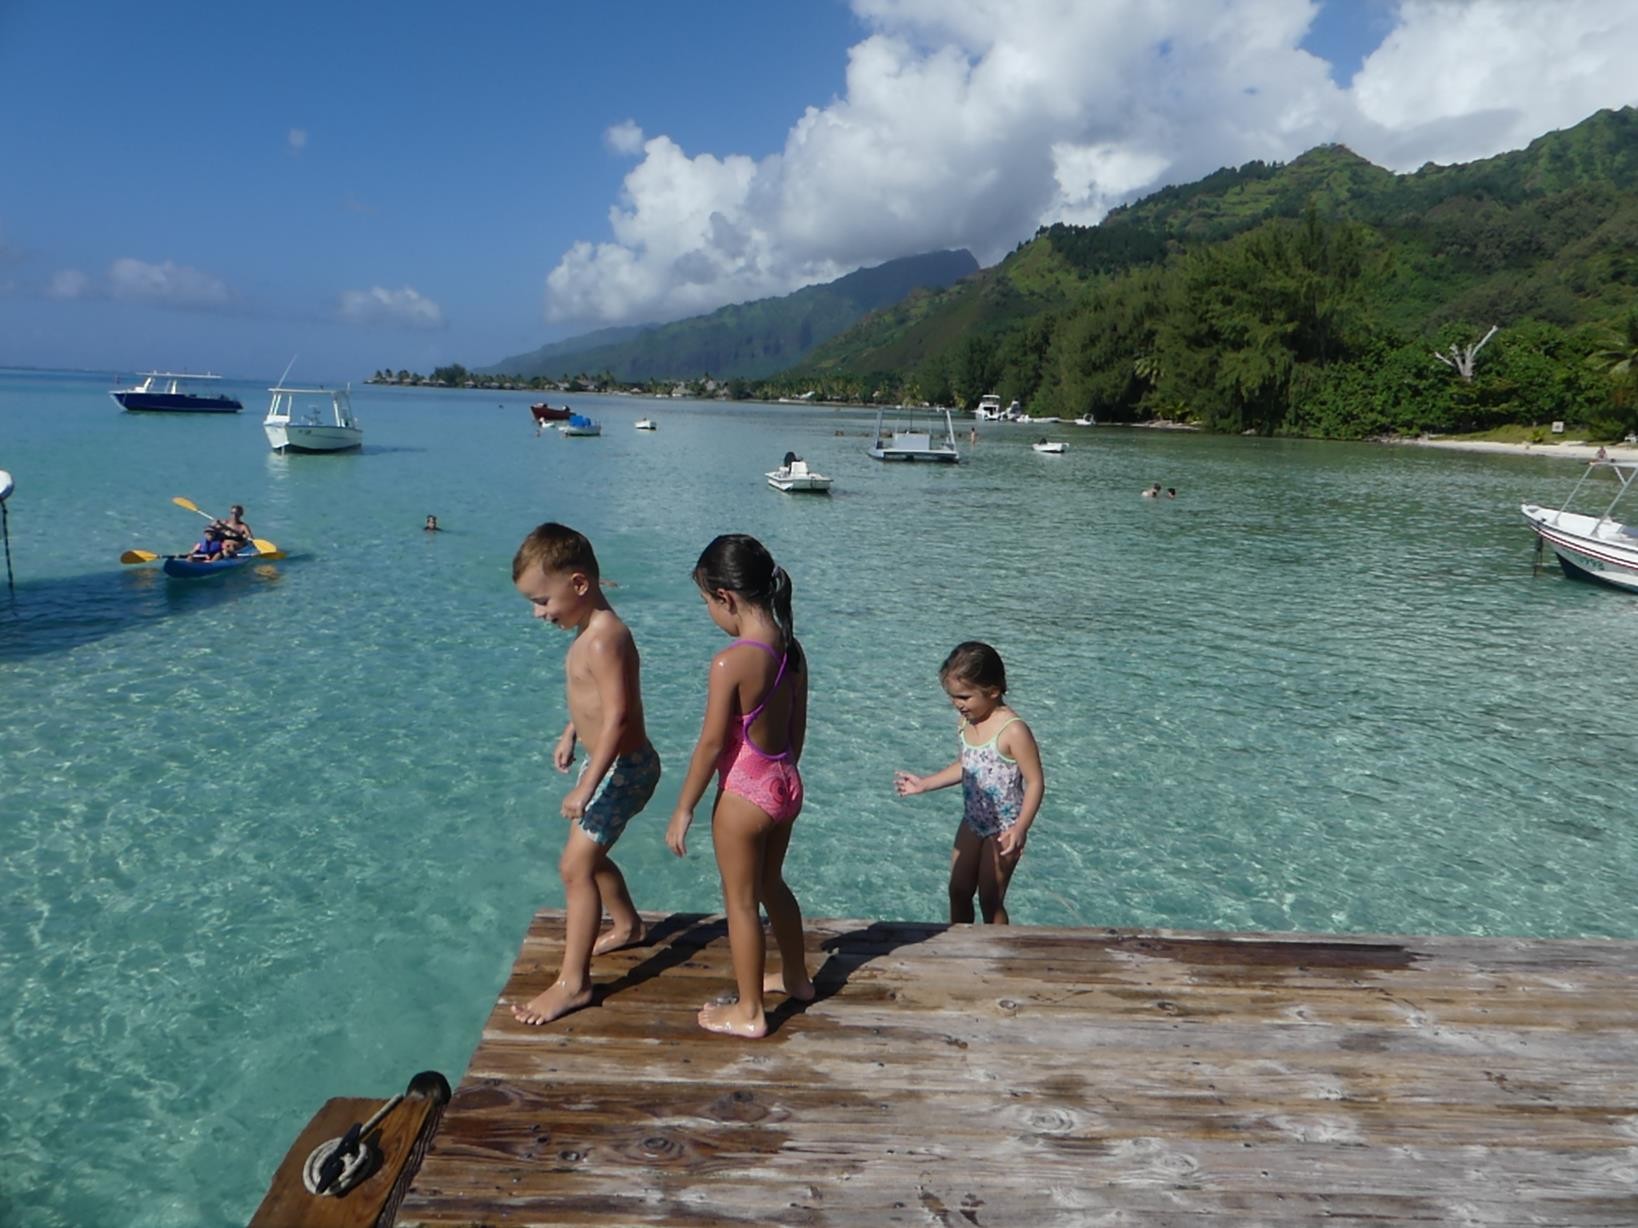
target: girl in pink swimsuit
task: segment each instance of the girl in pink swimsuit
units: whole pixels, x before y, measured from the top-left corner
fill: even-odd
[[[701,555],[692,575],[714,623],[734,640],[712,660],[704,723],[665,836],[668,846],[681,857],[693,813],[715,773],[719,784],[712,815],[712,833],[721,878],[738,999],[708,1002],[698,1014],[702,1028],[752,1038],[767,1034],[763,995],[772,991],[811,1001],[815,990],[806,970],[800,907],[781,872],[803,793],[798,764],[805,738],[808,682],[805,656],[793,633],[790,579],[756,539],[738,533],[716,537]],[[765,946],[759,909],[766,909],[780,950],[782,971],[764,976]]]

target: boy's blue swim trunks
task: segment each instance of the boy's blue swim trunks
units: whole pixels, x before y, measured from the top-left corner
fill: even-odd
[[[587,836],[605,848],[611,847],[619,837],[628,821],[640,812],[652,797],[661,775],[661,759],[650,744],[640,749],[616,758],[591,798],[578,823]],[[583,776],[587,763],[583,763],[580,771]]]

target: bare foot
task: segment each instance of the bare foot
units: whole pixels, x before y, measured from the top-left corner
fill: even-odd
[[[787,989],[784,972],[766,974],[763,991],[765,995],[774,993],[785,994],[796,1000],[805,1002],[814,1000],[816,993],[813,983],[804,973],[800,981],[796,981],[792,988]]]
[[[766,1018],[759,1009],[753,1017],[743,1015],[739,1002],[730,1003],[709,1003],[702,1007],[697,1016],[698,1024],[708,1031],[752,1039],[765,1037],[767,1031]]]
[[[514,1017],[520,1022],[534,1026],[546,1024],[592,1003],[594,995],[590,984],[577,992],[570,992],[563,981],[559,981],[522,1007],[514,1003],[511,1008]]]
[[[642,943],[647,935],[640,921],[634,929],[615,927],[601,935],[594,944],[593,955],[599,955]]]

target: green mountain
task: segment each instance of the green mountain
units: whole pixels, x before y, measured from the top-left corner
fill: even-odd
[[[999,264],[947,288],[915,294],[856,323],[759,392],[814,386],[827,395],[972,403],[991,390],[1042,413],[1125,421],[1167,416],[1219,429],[1357,436],[1380,431],[1477,429],[1561,418],[1610,430],[1623,421],[1638,426],[1638,385],[1594,368],[1629,329],[1638,336],[1638,109],[1599,112],[1571,129],[1546,134],[1524,149],[1476,162],[1395,175],[1336,145],[1315,148],[1284,165],[1255,162],[1156,192],[1089,227],[1045,226]],[[1475,343],[1493,323],[1500,326],[1471,379],[1456,376],[1431,355]]]
[[[705,372],[719,378],[761,378],[796,364],[813,349],[867,314],[926,287],[945,287],[979,270],[969,251],[940,251],[899,259],[785,296],[729,306],[712,313],[662,325],[602,330],[554,343],[530,353],[504,358],[482,372],[527,377],[609,372],[620,381],[696,378]]]
[[[1407,176],[1380,169],[1341,145],[1320,146],[1283,165],[1257,162],[1218,171],[1194,183],[1170,187],[1113,212],[1096,227],[1057,225],[1043,228],[1000,263],[948,289],[924,294],[871,315],[810,354],[794,376],[900,374],[978,336],[995,335],[1082,302],[1094,284],[1147,267],[1158,268],[1191,250],[1223,242],[1277,219],[1295,220],[1310,210],[1328,222],[1351,221],[1372,229],[1404,262],[1397,301],[1385,309],[1401,323],[1540,313],[1568,322],[1605,315],[1622,297],[1624,281],[1603,264],[1625,269],[1631,243],[1625,220],[1638,184],[1638,110],[1601,111],[1572,129],[1546,134],[1523,150],[1468,164],[1424,167]],[[1566,256],[1583,272],[1580,289],[1564,294]]]

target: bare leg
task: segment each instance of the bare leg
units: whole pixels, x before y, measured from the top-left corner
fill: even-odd
[[[998,852],[996,838],[992,837],[983,840],[978,887],[980,907],[986,923],[1002,925],[1011,924],[1004,902],[1010,880],[1019,859],[1016,855],[1010,858],[1002,858]]]
[[[802,1001],[811,1001],[815,996],[815,989],[806,969],[802,921],[799,902],[782,877],[782,867],[794,827],[794,819],[775,823],[768,834],[762,872],[762,899],[780,951],[781,972],[765,976],[763,983],[764,993],[780,992]]]
[[[645,929],[633,902],[622,873],[605,852],[594,874],[602,908],[610,915],[611,927],[596,940],[592,950],[594,956],[639,943],[645,938]]]
[[[952,923],[971,923],[975,919],[973,897],[979,881],[982,840],[964,821],[958,826],[952,853],[949,886],[950,917]]]
[[[749,1038],[764,1037],[767,1028],[762,999],[765,958],[765,945],[760,916],[762,870],[768,833],[774,823],[764,811],[742,799],[726,793],[719,795],[712,822],[713,841],[722,880],[731,954],[738,990],[736,1002],[708,1002],[698,1013],[698,1023],[708,1030]]]
[[[600,846],[575,825],[571,825],[569,837],[559,864],[565,891],[566,920],[563,957],[557,982],[522,1007],[514,1003],[511,1010],[517,1020],[532,1025],[545,1024],[591,1003],[593,996],[588,967],[603,912],[597,884],[599,865],[607,861]]]

